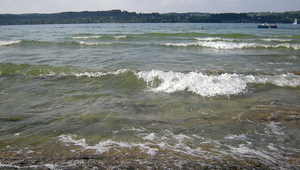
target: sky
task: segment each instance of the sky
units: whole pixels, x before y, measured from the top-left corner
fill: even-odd
[[[0,0],[0,13],[4,14],[8,13],[12,14],[33,13],[53,13],[71,11],[105,11],[115,9],[125,10],[130,12],[145,13],[149,13],[156,12],[161,13],[178,12],[176,13],[195,12],[220,13],[231,12],[235,13],[246,12],[275,12],[296,11],[300,10],[300,0]]]

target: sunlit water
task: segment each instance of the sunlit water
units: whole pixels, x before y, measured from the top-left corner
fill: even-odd
[[[15,168],[85,169],[110,168],[169,169],[233,168],[258,169],[299,169],[300,153],[300,90],[300,26],[279,24],[277,29],[258,29],[255,24],[179,24],[91,24],[55,25],[0,26],[0,167]]]

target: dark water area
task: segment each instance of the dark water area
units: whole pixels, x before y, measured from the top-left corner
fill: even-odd
[[[148,24],[84,24],[1,26],[0,35],[0,169],[229,169],[300,169],[300,129],[300,59],[300,29],[299,25],[279,24],[277,29],[259,29],[253,24],[220,24],[202,23]]]

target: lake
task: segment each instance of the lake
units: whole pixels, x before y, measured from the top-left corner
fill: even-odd
[[[257,24],[173,23],[154,24],[146,23],[124,24],[111,23],[106,24],[27,25],[0,26],[0,168],[99,169],[232,169],[236,168],[251,169],[300,169],[300,25],[278,24],[278,29],[258,29]]]

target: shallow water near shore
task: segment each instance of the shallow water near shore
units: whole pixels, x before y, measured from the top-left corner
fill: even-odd
[[[299,169],[300,153],[300,94],[300,29],[299,25],[278,24],[279,29],[258,29],[255,24],[244,24],[179,23],[175,24],[88,24],[1,26],[0,34],[0,168],[63,169],[226,169]]]

